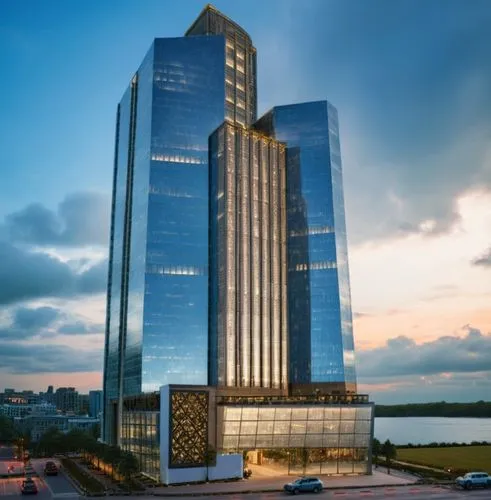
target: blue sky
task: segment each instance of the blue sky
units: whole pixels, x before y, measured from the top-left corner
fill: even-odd
[[[249,31],[258,51],[259,113],[275,105],[326,98],[339,108],[355,324],[361,384],[381,400],[480,399],[490,392],[491,372],[481,365],[476,350],[491,359],[491,185],[491,3],[487,0],[401,0],[217,1],[214,5]],[[0,339],[5,357],[2,378],[11,385],[60,384],[69,367],[50,356],[22,374],[8,367],[33,345],[52,344],[52,352],[67,353],[75,347],[88,357],[92,384],[100,383],[101,356],[92,356],[92,349],[101,351],[104,314],[104,260],[107,250],[108,205],[112,172],[116,105],[154,37],[181,36],[205,5],[200,1],[35,1],[4,0],[0,5],[0,112],[0,280],[7,284],[0,294]],[[436,362],[449,337],[465,356],[441,366]],[[402,370],[377,368],[387,356],[411,358],[411,365]],[[27,313],[39,318],[39,329],[20,321]],[[80,387],[84,365],[82,361],[71,381]]]

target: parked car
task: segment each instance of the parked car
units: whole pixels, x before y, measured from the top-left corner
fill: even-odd
[[[21,492],[23,495],[26,494],[36,494],[39,492],[35,483],[31,478],[27,478],[22,482],[21,487]]]
[[[456,479],[456,484],[466,489],[470,489],[478,487],[491,487],[491,476],[486,473],[482,472],[470,472]]]
[[[317,493],[323,490],[324,485],[320,479],[313,477],[304,477],[298,479],[291,483],[284,484],[284,489],[285,491],[293,494],[297,494],[301,492],[312,492]]]
[[[52,461],[47,461],[44,468],[44,473],[46,476],[50,476],[57,475],[58,473],[58,468],[54,462]]]

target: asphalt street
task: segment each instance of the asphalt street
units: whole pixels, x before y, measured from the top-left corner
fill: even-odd
[[[79,495],[68,479],[61,472],[56,476],[52,476],[44,477],[44,471],[45,459],[35,459],[30,462],[34,470],[39,477],[32,476],[38,488],[38,495],[31,495],[38,500],[54,500],[58,499],[63,500],[78,499]],[[23,479],[21,476],[14,478],[0,478],[0,497],[7,497],[11,500],[25,498],[21,493],[21,486]],[[59,465],[58,461],[54,461]]]
[[[16,478],[4,478],[0,479],[0,497],[7,497],[12,500],[16,498],[24,498],[21,493],[21,486],[23,478],[18,477]],[[46,485],[38,478],[33,478],[38,488],[38,494],[34,496],[39,500],[50,500],[52,497],[50,492]]]
[[[413,485],[409,486],[370,488],[325,490],[318,494],[302,494],[298,496],[313,499],[314,497],[320,500],[361,500],[365,498],[376,500],[390,500],[391,498],[405,500],[478,500],[491,499],[491,490],[480,490],[466,491],[446,486]],[[35,459],[31,461],[34,470],[40,477],[33,477],[38,487],[38,494],[34,497],[39,500],[77,500],[79,496],[76,490],[62,472],[55,476],[44,477],[45,459]],[[22,478],[5,478],[0,480],[0,497],[6,497],[10,500],[19,500],[23,498],[20,489]],[[240,499],[249,500],[285,500],[292,495],[283,492],[271,493],[244,494],[232,493],[227,495],[216,495],[224,499],[236,500]],[[138,500],[158,500],[158,496],[137,496]],[[173,496],[181,500],[192,499],[196,500],[196,496]],[[116,497],[111,500],[128,500],[127,496]],[[214,495],[206,495],[203,499],[213,497]],[[161,500],[168,496],[164,495]],[[58,465],[58,461],[54,460]],[[172,498],[169,494],[168,498]]]
[[[40,478],[42,478],[51,494],[53,498],[75,498],[79,496],[77,491],[69,480],[65,476],[62,471],[56,476],[44,476],[44,467],[47,460],[45,459],[33,459],[31,462],[33,468]],[[49,459],[56,463],[59,468],[61,463],[55,459]]]
[[[336,490],[325,490],[318,494],[299,494],[296,498],[303,498],[311,500],[315,499],[322,500],[360,500],[364,499],[383,500],[397,499],[406,500],[478,500],[491,499],[491,495],[489,490],[483,490],[465,491],[447,487],[419,486],[413,486],[409,487],[376,488]],[[236,500],[240,499],[249,500],[284,500],[290,498],[292,495],[281,492],[276,493],[248,494],[241,494],[219,495],[224,500]],[[139,496],[137,500],[157,500],[158,497],[152,496]],[[181,500],[196,500],[196,496],[181,497],[172,497]],[[112,500],[128,500],[128,497],[120,497],[114,496]],[[213,496],[202,496],[203,500]]]

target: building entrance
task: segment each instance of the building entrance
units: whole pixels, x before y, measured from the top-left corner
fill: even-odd
[[[250,468],[254,476],[293,475],[297,476],[312,475],[325,475],[368,474],[368,450],[357,448],[284,448],[282,449],[272,449],[252,450],[244,453],[245,468]]]

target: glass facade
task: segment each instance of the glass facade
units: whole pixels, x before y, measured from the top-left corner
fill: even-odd
[[[253,45],[250,37],[244,29],[212,6],[208,4],[186,33],[186,36],[223,34],[226,38],[225,81],[226,111],[226,121],[248,127],[256,120],[257,112],[257,77],[256,50]]]
[[[338,122],[336,109],[326,101],[314,102],[276,107],[257,122],[255,127],[287,145],[287,206],[288,228],[288,275],[290,362],[289,382],[293,384],[328,383],[343,382],[356,385],[349,277]]]
[[[104,437],[107,442],[117,441],[122,432],[119,425],[120,413],[113,411],[111,401],[129,395],[158,390],[160,386],[169,383],[192,384],[207,384],[208,377],[208,136],[225,120],[225,37],[219,35],[187,37],[155,40],[118,107],[115,156],[104,375],[105,407]]]
[[[355,406],[327,405],[316,405],[218,406],[217,417],[222,429],[218,439],[218,449],[224,452],[233,453],[254,450],[277,450],[270,455],[284,460],[290,472],[314,474],[367,473],[370,467],[368,460],[372,434],[373,404]]]
[[[112,206],[104,372],[104,440],[137,455],[142,472],[159,481],[161,461],[176,467],[201,465],[208,445],[213,444],[218,452],[231,453],[254,450],[288,461],[288,471],[299,473],[368,473],[374,406],[352,395],[338,400],[332,385],[327,392],[317,388],[317,383],[356,385],[340,147],[337,112],[327,101],[276,107],[257,122],[256,51],[246,31],[208,4],[184,37],[155,40],[118,105]],[[181,392],[160,407],[160,392],[179,384]],[[296,399],[291,384],[309,386],[308,396],[300,390]],[[199,398],[196,391],[182,388],[201,386]]]
[[[210,137],[210,332],[210,384],[231,387],[253,387],[283,389],[286,393],[288,386],[288,346],[286,228],[286,179],[285,145],[255,131],[225,123]]]
[[[139,462],[139,470],[158,482],[160,478],[160,412],[156,411],[123,411],[122,416],[122,429],[121,446],[123,450],[133,453],[137,458]]]

